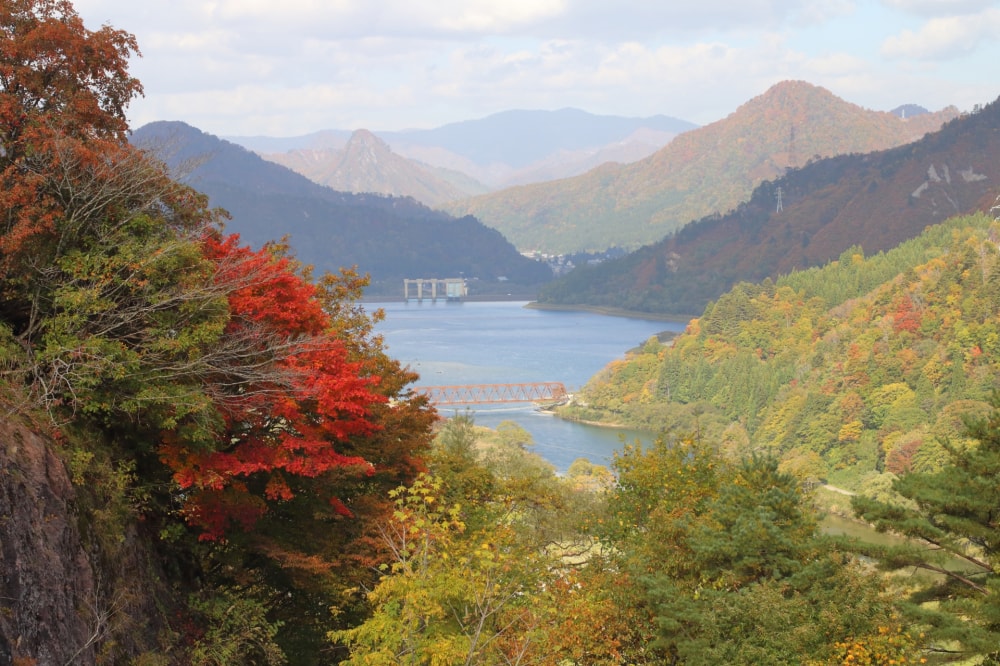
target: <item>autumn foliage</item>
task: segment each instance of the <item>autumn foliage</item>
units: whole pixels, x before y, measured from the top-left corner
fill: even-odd
[[[227,213],[210,207],[207,197],[173,179],[165,165],[128,143],[127,105],[143,88],[127,69],[138,48],[133,35],[108,27],[89,31],[66,0],[13,0],[0,3],[0,378],[5,392],[22,400],[16,407],[56,433],[78,488],[81,522],[87,523],[101,567],[103,603],[118,603],[127,571],[119,558],[127,534],[129,548],[149,555],[151,576],[170,577],[169,590],[149,590],[149,604],[177,618],[161,635],[177,642],[161,647],[185,663],[218,663],[218,654],[229,654],[230,663],[270,663],[283,653],[315,654],[344,589],[371,584],[383,554],[369,538],[375,524],[392,510],[387,490],[412,481],[421,470],[435,415],[425,400],[405,393],[415,376],[387,356],[373,327],[380,315],[357,304],[368,279],[350,269],[316,279],[279,242],[254,250],[222,230]],[[109,628],[80,659],[100,648],[108,663],[131,663],[138,653],[124,632]],[[286,623],[281,650],[274,643],[277,627]]]
[[[225,377],[212,394],[224,424],[216,439],[224,444],[201,448],[168,432],[160,451],[162,459],[174,472],[174,479],[187,494],[184,510],[190,521],[205,529],[204,538],[219,538],[230,521],[248,528],[265,508],[265,501],[290,500],[294,495],[286,476],[315,477],[343,467],[364,475],[373,472],[370,463],[363,458],[339,453],[335,444],[351,437],[370,434],[378,427],[367,419],[370,405],[387,400],[372,390],[378,379],[361,375],[362,363],[348,361],[346,347],[337,337],[317,295],[317,287],[295,272],[293,261],[266,248],[255,252],[239,244],[237,236],[222,237],[216,234],[205,237],[205,254],[218,266],[215,281],[236,287],[227,295],[230,313],[225,335],[247,341],[239,363],[260,364],[262,371],[252,379],[240,381],[235,390],[226,390]],[[336,497],[329,500],[343,513],[350,513]],[[251,497],[251,486],[264,489]]]
[[[134,36],[106,26],[97,31],[88,30],[67,0],[11,0],[0,5],[0,188],[0,207],[5,211],[0,246],[6,267],[27,241],[40,234],[51,234],[63,222],[67,212],[60,200],[63,191],[45,187],[47,175],[81,161],[91,168],[107,162],[107,154],[123,143],[128,128],[124,113],[131,99],[142,92],[141,83],[127,72],[128,58],[139,51]],[[65,189],[80,184],[66,181]]]
[[[174,181],[162,165],[128,144],[125,109],[142,88],[126,67],[139,48],[133,35],[107,27],[91,32],[65,0],[15,0],[0,7],[0,187],[0,263],[4,270],[0,308],[14,345],[26,350],[24,379],[58,424],[83,416],[102,428],[129,429],[169,468],[183,503],[183,515],[209,539],[219,539],[230,526],[251,527],[272,503],[289,501],[297,494],[294,479],[317,478],[332,472],[365,477],[400,462],[408,472],[391,480],[394,486],[419,468],[405,449],[420,442],[419,429],[428,425],[417,404],[400,410],[419,423],[401,439],[404,448],[370,462],[363,440],[375,434],[389,415],[384,406],[408,381],[383,380],[399,368],[386,361],[365,317],[338,301],[357,298],[362,281],[347,275],[316,282],[278,244],[254,251],[221,232],[218,222],[225,215],[208,207],[206,198]],[[340,515],[352,513],[333,490],[314,484],[313,489]]]

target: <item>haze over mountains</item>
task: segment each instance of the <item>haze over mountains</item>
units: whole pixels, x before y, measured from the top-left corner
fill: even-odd
[[[956,215],[991,209],[1000,185],[1000,99],[973,114],[953,119],[943,128],[914,143],[879,152],[843,155],[816,161],[758,186],[747,200],[725,215],[713,214],[688,225],[662,240],[612,262],[582,267],[544,289],[539,300],[552,304],[606,306],[658,313],[695,314],[738,282],[756,282],[837,259],[848,247],[859,246],[866,255],[886,250],[920,234],[926,227]]]
[[[287,167],[317,183],[344,192],[369,192],[389,195],[410,196],[424,204],[432,206],[487,192],[491,189],[465,174],[409,160],[395,153],[384,141],[367,130],[356,130],[342,148],[299,149],[281,153],[262,154],[264,158]]]
[[[316,184],[286,168],[263,159],[241,147],[179,122],[156,122],[137,129],[132,142],[151,151],[170,166],[184,182],[209,196],[211,204],[226,209],[233,217],[226,229],[240,234],[254,248],[286,236],[297,258],[323,272],[336,272],[342,267],[355,266],[373,279],[367,294],[401,297],[403,278],[469,278],[473,294],[535,293],[539,284],[551,279],[551,270],[544,264],[522,256],[500,234],[470,217],[459,219],[428,208],[409,198],[339,192]]]
[[[931,113],[909,103],[888,112],[872,111],[844,101],[822,88],[800,81],[785,81],[742,105],[726,118],[703,128],[669,117],[633,118],[598,116],[572,109],[549,112],[512,111],[431,130],[384,132],[330,130],[295,138],[235,137],[235,141],[320,183],[338,190],[410,196],[458,216],[470,214],[499,231],[521,250],[555,254],[605,250],[611,247],[635,249],[707,214],[727,211],[747,198],[756,185],[821,157],[885,149],[918,139],[959,114],[954,107]]]
[[[919,140],[959,114],[953,106],[933,114],[911,104],[886,112],[869,111],[840,99],[819,86],[788,80],[747,102],[722,121],[681,133],[654,154],[630,164],[607,163],[580,176],[510,188],[448,204],[437,204],[456,217],[430,210],[410,199],[345,193],[358,190],[391,191],[402,183],[426,200],[442,202],[475,185],[470,177],[403,158],[384,138],[367,131],[330,131],[292,139],[243,139],[258,150],[293,149],[273,158],[332,186],[322,187],[232,144],[182,127],[184,149],[167,160],[176,165],[199,155],[206,156],[189,181],[235,215],[231,226],[255,244],[287,234],[303,260],[327,270],[358,264],[391,294],[399,277],[446,277],[458,271],[494,282],[514,275],[537,286],[549,278],[533,268],[522,276],[514,248],[496,233],[479,260],[460,268],[467,232],[485,240],[479,215],[523,249],[539,248],[553,253],[646,245],[659,241],[694,219],[707,218],[667,241],[688,244],[657,253],[648,249],[602,268],[606,288],[596,288],[585,271],[544,291],[547,302],[627,307],[652,312],[685,313],[695,311],[737,279],[752,279],[834,258],[844,247],[861,242],[867,251],[883,249],[951,213],[966,211],[995,179],[989,166],[960,163],[959,155],[946,154],[902,169],[895,158],[862,158],[870,152]],[[671,118],[620,119],[565,110],[557,112],[511,112],[438,129],[396,133],[394,140],[453,155],[464,149],[467,161],[505,160],[505,166],[537,164],[539,155],[569,153],[586,141],[684,128]],[[746,233],[748,210],[759,217],[775,206],[776,188],[781,187],[786,211],[781,233],[767,232],[768,251],[754,249],[759,236]],[[859,221],[882,210],[915,205],[923,212],[904,223],[883,223],[878,240]],[[850,194],[855,187],[877,187],[896,170],[909,174],[892,187],[907,191],[878,210],[876,199]],[[385,233],[370,216],[406,218],[409,231]],[[743,216],[722,238],[704,232],[709,221],[721,229],[733,209]],[[679,297],[668,283],[673,272],[699,283]],[[809,201],[825,188],[837,190],[836,205]],[[483,256],[491,253],[509,264],[485,269]],[[927,196],[907,199],[919,186],[913,174],[918,174]],[[641,278],[630,272],[652,252],[659,258],[642,264]],[[885,174],[866,176],[874,159]],[[951,189],[964,182],[965,192],[941,191],[942,182]],[[822,156],[847,154],[854,158],[829,161]],[[151,132],[162,143],[166,128],[162,126]],[[991,141],[980,137],[981,146],[988,151]],[[808,211],[824,211],[820,221]]]
[[[955,107],[904,119],[892,113],[871,111],[842,100],[823,88],[799,81],[785,81],[744,104],[725,119],[682,134],[651,156],[629,165],[605,165],[579,177],[507,189],[445,207],[452,214],[470,214],[499,230],[521,250],[535,249],[553,253],[602,250],[614,246],[634,248],[657,240],[691,221],[712,213],[728,211],[746,199],[758,183],[783,175],[787,169],[805,165],[809,160],[846,153],[864,153],[896,146],[916,140],[959,114]]]
[[[506,111],[480,119],[455,123],[432,129],[382,132],[327,130],[304,136],[281,139],[265,137],[226,137],[232,141],[296,170],[317,182],[335,187],[347,183],[382,193],[413,196],[427,204],[418,190],[407,191],[407,178],[394,182],[384,176],[368,181],[352,180],[346,154],[350,144],[376,135],[392,153],[394,159],[386,170],[398,169],[399,158],[410,160],[412,168],[433,173],[446,182],[456,179],[455,173],[463,174],[467,184],[454,183],[461,191],[456,199],[507,186],[577,175],[608,161],[629,162],[654,153],[679,133],[698,127],[693,123],[661,115],[645,118],[594,115],[574,108],[555,111]]]

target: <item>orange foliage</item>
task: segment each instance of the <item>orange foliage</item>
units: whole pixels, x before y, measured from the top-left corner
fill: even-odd
[[[835,643],[836,656],[829,662],[846,666],[889,666],[926,663],[926,659],[915,656],[914,638],[897,627],[880,626],[877,634]]]
[[[910,471],[913,463],[913,458],[924,442],[922,439],[916,439],[899,445],[887,454],[885,464],[886,471],[890,472],[899,476],[904,474]]]
[[[894,332],[898,333],[902,332],[917,333],[919,330],[921,322],[921,316],[915,307],[911,298],[907,295],[901,298],[896,302],[894,311],[892,317]]]
[[[0,208],[5,211],[0,242],[4,263],[10,265],[11,255],[34,236],[52,232],[63,213],[57,193],[46,192],[42,185],[47,177],[44,171],[65,169],[52,145],[67,138],[75,142],[72,152],[75,161],[80,161],[88,168],[96,166],[116,146],[127,145],[125,109],[133,97],[143,92],[140,82],[127,73],[128,58],[139,51],[134,36],[106,26],[96,31],[88,31],[68,0],[5,0],[0,6],[0,51],[4,55],[0,67],[0,198]]]

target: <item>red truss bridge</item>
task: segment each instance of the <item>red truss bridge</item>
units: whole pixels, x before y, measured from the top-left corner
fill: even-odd
[[[417,386],[412,389],[414,393],[427,396],[430,402],[436,405],[513,403],[528,402],[558,402],[566,399],[568,394],[564,385],[560,382],[538,382],[532,383],[492,384],[440,386]]]

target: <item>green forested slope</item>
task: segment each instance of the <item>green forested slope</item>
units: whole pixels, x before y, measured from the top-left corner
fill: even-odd
[[[857,482],[865,473],[932,469],[943,455],[934,438],[954,432],[962,413],[980,412],[993,389],[1000,387],[1000,269],[997,247],[1000,228],[984,214],[951,220],[890,251],[867,258],[855,247],[828,265],[759,284],[741,283],[709,306],[668,349],[650,341],[637,355],[611,365],[585,387],[578,402],[566,412],[582,418],[621,421],[656,429],[676,426],[705,428],[735,446],[776,453],[789,465],[807,469],[811,476]]]

